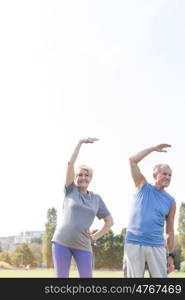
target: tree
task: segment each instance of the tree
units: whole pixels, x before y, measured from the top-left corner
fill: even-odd
[[[25,265],[30,265],[34,267],[35,265],[35,258],[32,252],[27,243],[21,243],[21,244],[17,246],[13,252],[11,257],[12,263],[16,265],[16,266],[20,266],[22,265],[27,266]]]
[[[95,268],[111,268],[120,269],[122,268],[123,254],[124,238],[126,229],[123,229],[120,234],[116,235],[113,234],[112,230],[109,230],[109,232],[101,238],[96,241],[93,245],[93,249],[95,260]]]
[[[181,251],[183,259],[185,260],[185,203],[181,203],[181,205],[179,211],[178,227],[179,237],[179,242],[181,246]]]
[[[42,237],[34,237],[36,238],[32,238],[30,242],[32,245],[32,243],[36,244],[40,244],[41,246],[43,239],[42,241]]]
[[[174,248],[175,256],[174,260],[175,268],[179,270],[180,268],[180,264],[183,259],[182,251],[182,247],[180,242],[179,241],[179,235],[175,235],[175,239],[174,242],[175,246]]]
[[[123,261],[124,247],[124,240],[126,232],[126,228],[123,228],[120,234],[116,235],[115,234],[114,241],[114,250],[113,248],[114,254],[114,267],[120,269],[122,269],[123,265]]]
[[[180,235],[181,235],[185,237],[185,203],[181,203],[181,205],[179,211],[178,227],[179,236]]]
[[[42,263],[42,245],[39,243],[30,243],[29,246],[32,252],[33,254],[34,252],[35,262],[36,267],[39,267]]]
[[[56,229],[57,217],[56,209],[54,208],[50,208],[52,209],[48,209],[47,216],[47,221],[45,225],[45,231],[43,241],[43,249],[42,247],[43,255],[43,261],[45,265],[49,268],[53,267],[52,257],[51,246],[51,240],[53,236],[55,229]]]
[[[94,263],[95,268],[110,268],[112,264],[111,254],[112,252],[112,248],[114,236],[112,230],[109,230],[109,232],[99,239],[93,244],[94,258],[95,259]]]
[[[8,263],[11,264],[11,257],[9,253],[10,252],[4,251],[0,253],[0,261],[3,261]]]

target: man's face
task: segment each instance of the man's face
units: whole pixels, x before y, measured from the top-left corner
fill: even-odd
[[[171,179],[172,173],[171,169],[167,166],[161,166],[161,168],[160,166],[154,176],[155,181],[155,185],[156,184],[162,187],[163,188],[168,187],[170,183]]]
[[[88,170],[83,169],[79,169],[77,173],[76,174],[76,182],[78,187],[87,188],[91,180],[91,176],[89,174]]]

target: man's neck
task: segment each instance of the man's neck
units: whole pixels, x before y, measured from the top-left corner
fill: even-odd
[[[164,187],[156,183],[155,182],[154,186],[157,190],[164,191]]]

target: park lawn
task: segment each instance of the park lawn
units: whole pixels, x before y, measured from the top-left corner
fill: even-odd
[[[55,278],[53,269],[41,269],[37,268],[39,269],[23,270],[8,270],[0,269],[0,278]],[[120,271],[110,270],[94,270],[93,273],[93,277],[96,278],[123,278],[123,274],[121,270]],[[185,272],[174,272],[169,274],[169,278],[185,278]],[[70,277],[77,278],[78,274],[76,270],[72,270],[70,273]],[[146,271],[145,276],[145,277],[149,277],[147,272]]]

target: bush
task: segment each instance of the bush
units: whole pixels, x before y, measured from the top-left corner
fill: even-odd
[[[9,263],[2,261],[0,261],[0,269],[12,269],[12,267]]]
[[[181,262],[180,266],[180,270],[181,272],[185,272],[185,261],[184,261],[182,262]]]
[[[6,262],[10,264],[11,264],[11,257],[9,252],[5,251],[4,251],[0,253],[0,261]]]

